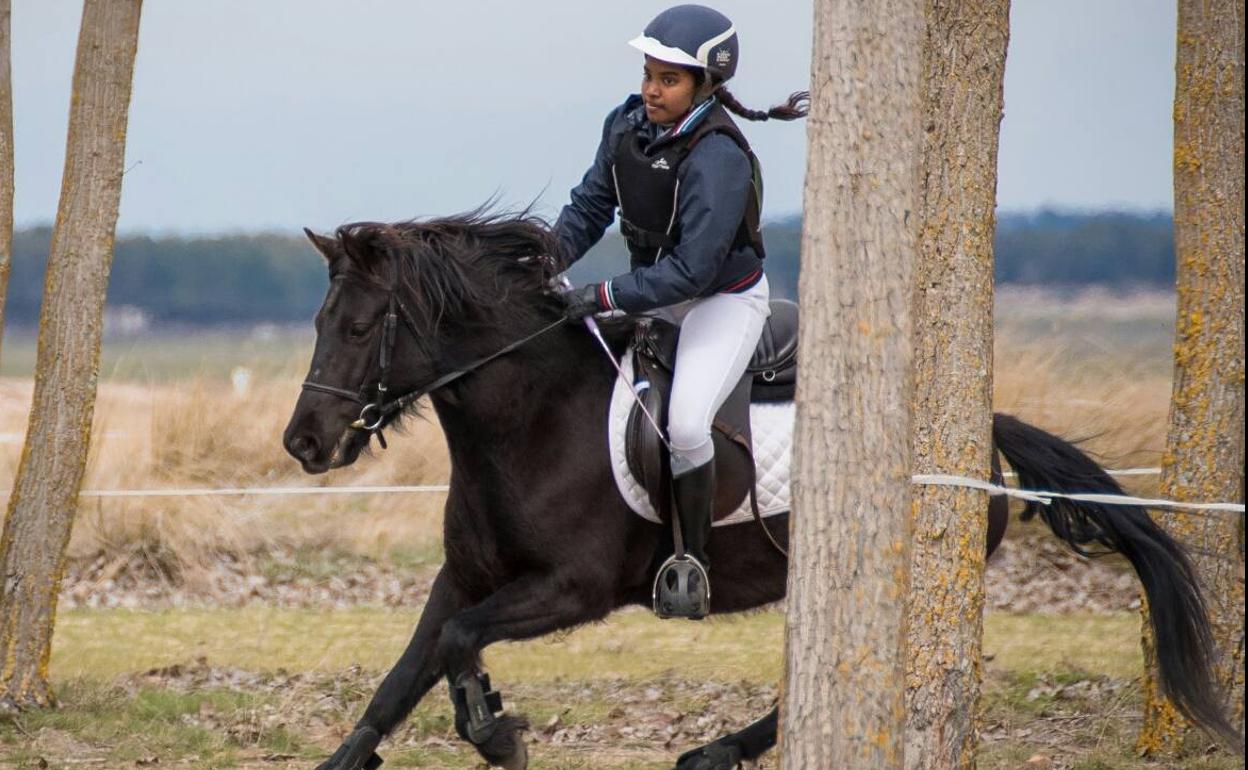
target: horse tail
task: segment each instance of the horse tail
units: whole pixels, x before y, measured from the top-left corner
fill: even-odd
[[[1235,745],[1242,745],[1242,738],[1223,713],[1219,691],[1212,674],[1214,651],[1213,635],[1197,575],[1182,546],[1157,525],[1143,507],[1125,505],[1109,505],[1056,498],[1048,505],[1028,502],[1023,519],[1039,514],[1056,536],[1084,557],[1119,553],[1131,563],[1145,590],[1156,644],[1161,689],[1184,717]],[[994,444],[1017,474],[1020,487],[1031,490],[1073,493],[1125,494],[1120,486],[1109,474],[1075,445],[1010,416],[994,414],[993,431]]]

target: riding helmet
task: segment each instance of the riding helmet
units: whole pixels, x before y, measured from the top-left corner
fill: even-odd
[[[721,83],[731,78],[736,70],[739,52],[738,36],[731,21],[721,13],[708,7],[694,4],[683,4],[664,10],[648,24],[641,35],[630,41],[630,45],[655,59],[702,70],[715,82]]]

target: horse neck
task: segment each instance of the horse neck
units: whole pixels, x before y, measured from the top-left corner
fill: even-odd
[[[592,338],[580,328],[561,326],[463,378],[454,386],[433,394],[431,399],[441,422],[454,463],[497,462],[500,453],[528,451],[528,443],[521,437],[540,434],[567,417],[567,409],[605,410],[610,394],[613,370]],[[604,414],[577,415],[589,421],[606,420]],[[496,349],[513,340],[499,335]]]

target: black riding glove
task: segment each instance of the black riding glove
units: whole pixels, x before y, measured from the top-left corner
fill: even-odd
[[[564,316],[570,320],[578,320],[586,316],[604,311],[600,301],[599,284],[588,284],[582,287],[560,291],[557,296],[565,305]]]

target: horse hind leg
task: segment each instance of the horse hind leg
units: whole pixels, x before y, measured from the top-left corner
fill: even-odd
[[[708,745],[686,752],[677,761],[676,770],[735,770],[743,760],[754,760],[776,745],[778,733],[778,706],[772,709],[767,715],[740,731],[720,738]]]

